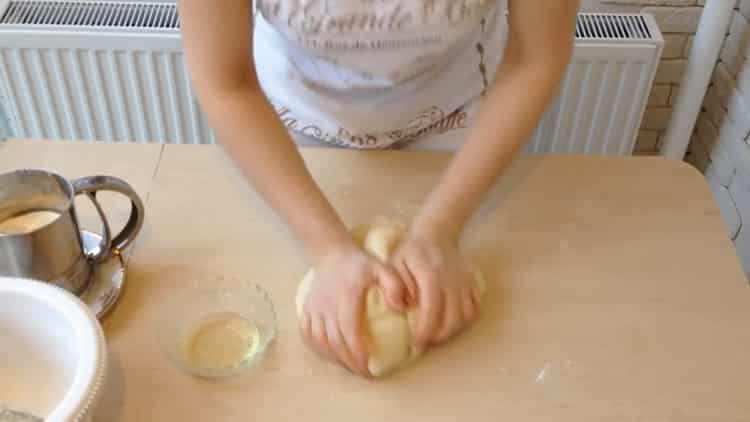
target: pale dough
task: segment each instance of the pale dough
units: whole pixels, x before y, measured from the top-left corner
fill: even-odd
[[[413,309],[403,313],[392,312],[387,306],[379,288],[373,287],[367,292],[366,303],[366,325],[369,336],[369,360],[368,365],[370,373],[376,377],[381,377],[408,365],[421,355],[422,351],[413,346],[412,337],[409,323],[409,319],[413,317]],[[371,227],[361,226],[353,230],[353,236],[370,254],[385,262],[398,245],[405,232],[405,225],[396,223],[381,223]],[[304,304],[314,279],[314,271],[310,270],[305,274],[298,287],[296,298],[296,305],[298,317],[302,313]],[[475,286],[480,296],[485,292],[486,284],[480,270],[474,269]]]

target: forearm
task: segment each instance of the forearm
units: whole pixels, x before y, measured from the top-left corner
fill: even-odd
[[[342,223],[308,172],[298,151],[260,88],[255,72],[252,48],[252,2],[245,0],[225,0],[219,5],[202,0],[180,0],[178,4],[182,22],[181,28],[186,62],[190,71],[191,82],[218,137],[233,160],[263,198],[287,223],[302,241],[309,256],[315,261],[332,248],[353,243]]]
[[[307,169],[297,149],[272,108],[260,90],[255,88],[241,88],[217,95],[203,101],[209,117],[223,145],[235,163],[265,200],[285,221],[303,243],[308,254],[312,260],[318,260],[323,253],[337,247],[351,244],[351,239],[335,211],[319,189]]]
[[[482,103],[479,113],[464,145],[454,158],[427,200],[415,224],[418,230],[438,232],[443,236],[455,239],[459,237],[466,223],[480,203],[486,193],[510,163],[517,152],[534,131],[549,101],[556,91],[562,71],[553,67],[531,66],[515,60],[507,60],[499,69],[495,82]]]

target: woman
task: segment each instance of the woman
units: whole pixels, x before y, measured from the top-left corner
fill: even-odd
[[[194,86],[211,123],[229,154],[267,203],[277,211],[302,242],[317,274],[300,322],[301,333],[318,352],[367,377],[367,354],[361,330],[365,290],[372,285],[380,286],[394,311],[417,305],[417,317],[412,328],[419,347],[441,343],[462,330],[478,314],[470,274],[460,257],[457,241],[467,221],[488,190],[532,132],[559,83],[571,55],[578,0],[255,0],[227,0],[220,2],[181,0],[180,7],[186,59]],[[359,248],[304,166],[294,141],[360,148],[382,148],[418,144],[427,147],[461,146],[430,194],[390,263],[382,264]]]

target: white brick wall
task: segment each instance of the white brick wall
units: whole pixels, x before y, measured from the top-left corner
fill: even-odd
[[[733,17],[729,33],[725,41],[704,102],[703,111],[699,117],[698,128],[693,137],[687,159],[703,172],[711,163],[711,154],[717,138],[708,135],[713,132],[729,131],[736,135],[734,140],[750,148],[747,144],[750,136],[750,61],[750,0],[740,0]],[[711,127],[701,131],[701,127]]]
[[[720,206],[730,237],[734,240],[747,272],[750,276],[750,147],[749,143],[750,131],[750,0],[739,0],[710,85],[690,144],[687,160],[705,173]]]
[[[665,37],[665,47],[662,60],[657,71],[655,82],[644,117],[639,138],[636,144],[636,153],[655,153],[658,149],[677,94],[692,40],[701,16],[704,0],[583,0],[583,11],[632,12],[650,13],[654,15]]]

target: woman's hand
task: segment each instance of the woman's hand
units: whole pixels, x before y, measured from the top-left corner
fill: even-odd
[[[417,346],[423,347],[444,342],[458,333],[477,318],[479,302],[478,293],[474,285],[473,273],[468,265],[460,256],[457,239],[450,237],[442,237],[435,230],[421,230],[416,228],[404,239],[392,259],[392,264],[407,287],[411,300],[416,300],[417,316],[411,327]]]
[[[361,249],[353,245],[341,247],[322,256],[315,268],[315,278],[305,303],[303,314],[299,320],[301,334],[311,347],[326,358],[344,365],[354,372],[366,377],[370,376],[368,368],[368,356],[363,326],[366,295],[369,287],[378,286],[382,291],[388,305],[392,310],[400,312],[405,308],[405,288],[395,272]]]

